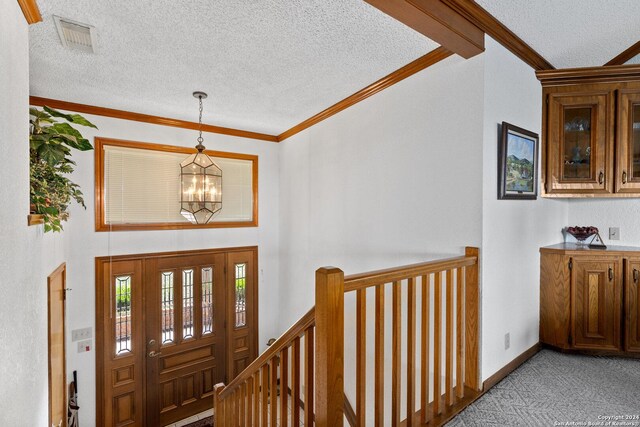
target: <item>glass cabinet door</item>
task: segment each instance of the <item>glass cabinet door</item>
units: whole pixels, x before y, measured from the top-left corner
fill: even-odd
[[[624,90],[620,92],[618,110],[619,110],[618,147],[616,190],[622,193],[640,193],[640,90]]]
[[[586,95],[569,93],[554,93],[549,95],[549,102],[547,130],[547,155],[546,192],[552,194],[613,193],[613,181],[611,176],[613,172],[613,91]]]

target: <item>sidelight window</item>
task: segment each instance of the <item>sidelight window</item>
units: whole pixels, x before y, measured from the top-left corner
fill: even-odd
[[[194,304],[194,269],[189,269],[187,270],[183,270],[183,311],[182,315],[183,323],[183,339],[194,338],[194,318],[193,314]]]
[[[131,330],[132,326],[131,311],[131,275],[119,276],[115,277],[115,338],[116,347],[115,349],[116,355],[131,352]]]
[[[162,339],[162,344],[174,343],[174,290],[173,286],[174,282],[174,272],[161,272],[161,317]]]
[[[245,263],[235,264],[235,306],[236,318],[235,327],[241,327],[246,326],[246,270],[247,264]]]
[[[201,269],[202,285],[202,334],[205,335],[213,332],[213,268],[211,267]]]

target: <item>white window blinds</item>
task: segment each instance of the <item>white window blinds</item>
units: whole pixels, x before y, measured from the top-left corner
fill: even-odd
[[[126,147],[111,145],[104,145],[104,219],[106,224],[189,223],[180,213],[180,169],[179,164],[188,154]],[[211,157],[223,171],[223,201],[222,210],[211,222],[245,222],[253,221],[253,162],[249,160],[220,157]]]

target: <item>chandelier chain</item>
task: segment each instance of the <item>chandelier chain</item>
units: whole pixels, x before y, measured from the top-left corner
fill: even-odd
[[[197,140],[201,145],[203,143],[202,130],[202,122],[203,106],[202,97],[201,95],[197,98],[199,98],[199,136]]]

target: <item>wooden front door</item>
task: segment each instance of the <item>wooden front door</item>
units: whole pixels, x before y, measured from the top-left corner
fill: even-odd
[[[97,365],[97,426],[165,426],[211,408],[213,404],[213,386],[219,382],[228,382],[257,356],[257,289],[255,276],[258,248],[221,249],[171,253],[97,258],[97,335],[96,339]],[[236,319],[242,319],[241,326],[236,325]]]
[[[214,385],[225,378],[225,325],[225,254],[207,255],[188,255],[146,260],[145,302],[146,328],[146,380],[148,425],[164,426],[210,408],[212,404]]]
[[[57,427],[67,427],[67,401],[65,343],[65,305],[66,267],[63,263],[48,278],[48,319],[49,397],[49,425]]]
[[[618,350],[620,346],[620,319],[622,271],[621,262],[615,258],[600,257],[591,259],[589,258],[573,259],[572,277],[573,293],[572,303],[573,319],[573,348],[597,348],[605,350]]]

